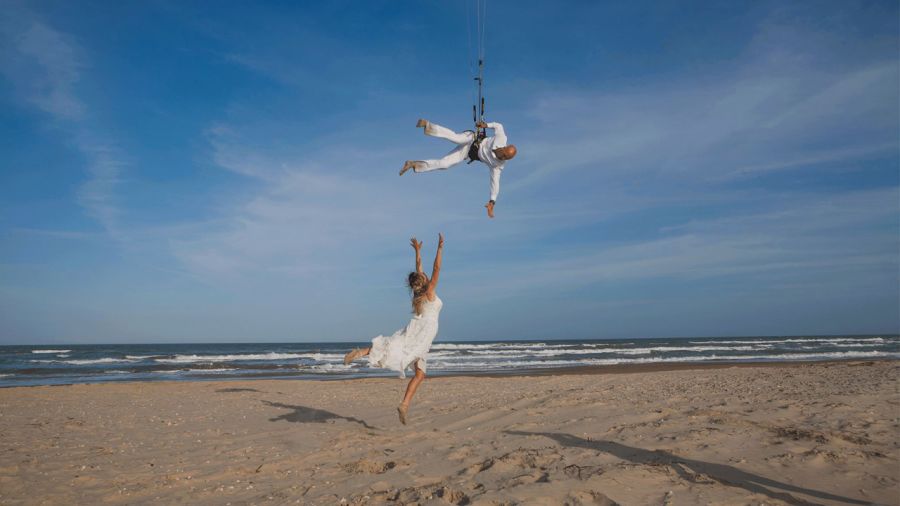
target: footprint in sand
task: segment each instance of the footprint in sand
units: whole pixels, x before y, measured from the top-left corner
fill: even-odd
[[[393,461],[380,462],[378,461],[366,459],[361,459],[357,461],[349,464],[341,466],[347,471],[362,474],[381,474],[395,468],[398,464]]]

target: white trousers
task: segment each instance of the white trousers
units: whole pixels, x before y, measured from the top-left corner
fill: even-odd
[[[438,159],[415,161],[413,166],[414,172],[426,172],[434,170],[443,170],[451,167],[467,159],[469,148],[474,140],[474,133],[470,131],[458,133],[450,129],[434,123],[428,122],[425,128],[425,134],[431,136],[445,139],[457,144],[456,148],[442,158]]]

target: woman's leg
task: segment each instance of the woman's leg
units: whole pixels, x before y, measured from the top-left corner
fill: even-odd
[[[404,398],[398,408],[398,411],[401,423],[406,424],[406,417],[409,405],[420,384],[425,380],[425,372],[419,368],[418,361],[414,365],[414,377],[409,381]]]
[[[371,349],[370,347],[362,348],[363,349],[358,348],[351,351],[346,354],[344,358],[344,364],[347,365],[358,358],[366,356],[370,353]]]
[[[410,403],[419,386],[425,378],[425,373],[419,368],[417,362],[414,366],[415,372],[413,378],[409,381],[404,398],[400,405],[408,406]]]

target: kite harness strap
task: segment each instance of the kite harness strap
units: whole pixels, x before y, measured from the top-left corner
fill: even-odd
[[[468,155],[467,153],[468,160],[467,164],[471,164],[475,161],[481,161],[479,155],[479,151],[481,142],[485,139],[486,135],[484,131],[479,129],[474,132],[474,140],[469,146]],[[473,131],[467,130],[469,132]]]

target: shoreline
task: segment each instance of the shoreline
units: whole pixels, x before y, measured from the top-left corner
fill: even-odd
[[[501,377],[510,375],[515,376],[574,375],[594,375],[660,372],[694,370],[711,370],[735,368],[762,368],[785,367],[820,366],[849,365],[868,365],[877,362],[900,362],[900,358],[892,358],[888,357],[880,358],[875,357],[866,359],[792,361],[722,361],[716,362],[706,361],[684,362],[657,362],[634,364],[620,364],[549,368],[536,368],[508,374],[485,373],[463,374],[458,376]]]
[[[452,372],[431,374],[427,376],[428,380],[447,378],[510,378],[523,377],[589,375],[613,375],[694,370],[715,370],[735,368],[787,368],[809,366],[826,366],[845,365],[858,366],[869,365],[879,362],[900,362],[900,358],[882,357],[863,359],[790,361],[724,361],[664,362],[536,368],[525,368],[503,372],[492,371],[484,372]],[[380,374],[369,376],[343,377],[327,377],[307,376],[300,378],[257,375],[222,377],[148,380],[108,379],[104,381],[92,381],[55,384],[33,385],[0,385],[0,390],[22,388],[65,387],[79,385],[130,384],[230,383],[244,381],[324,382],[390,379],[399,379],[398,374]]]
[[[859,334],[783,334],[761,335],[727,335],[707,337],[701,336],[638,337],[630,338],[551,339],[490,340],[486,339],[470,340],[439,340],[435,344],[471,344],[494,343],[543,343],[592,342],[649,341],[670,340],[710,340],[779,339],[857,338],[891,338],[900,337],[900,333],[890,332]],[[200,342],[162,341],[164,342],[124,344],[120,342],[66,343],[57,342],[41,343],[12,343],[0,345],[0,348],[7,347],[55,347],[130,346],[136,345],[143,346],[165,346],[169,345],[188,346],[231,345],[291,345],[326,344],[319,341],[246,341]],[[364,341],[335,341],[328,344],[350,348],[368,345],[370,340]]]

